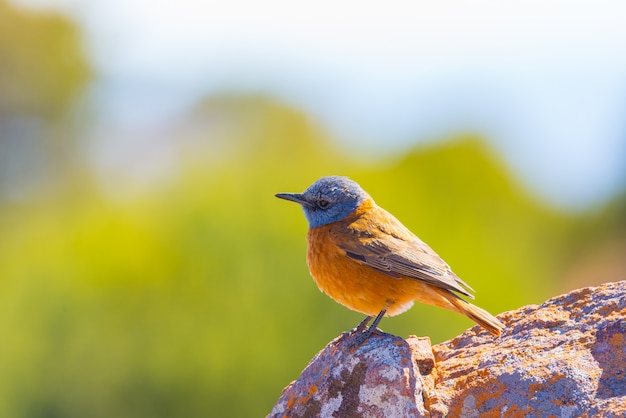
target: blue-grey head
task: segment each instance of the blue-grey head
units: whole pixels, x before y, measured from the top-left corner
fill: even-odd
[[[321,177],[301,194],[287,193],[280,193],[275,195],[276,197],[291,201],[298,203],[302,206],[310,227],[317,227],[344,219],[362,204],[366,200],[370,198],[368,194],[355,182],[346,177],[337,176]]]

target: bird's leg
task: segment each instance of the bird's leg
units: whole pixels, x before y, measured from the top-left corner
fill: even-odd
[[[378,314],[372,323],[367,329],[356,336],[356,346],[360,346],[372,333],[377,327],[379,323],[384,316],[388,308],[385,308]],[[368,317],[357,326],[357,330],[362,330],[371,318],[372,317]]]
[[[370,320],[371,320],[372,316],[368,316],[358,324],[356,328],[356,331],[359,332],[363,331],[366,327]]]
[[[382,310],[381,311],[376,317],[368,329],[368,334],[371,334],[377,327],[380,322],[384,316],[387,310],[387,308],[386,308]]]

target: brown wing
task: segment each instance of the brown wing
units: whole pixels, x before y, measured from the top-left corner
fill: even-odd
[[[346,252],[347,256],[360,263],[395,278],[405,277],[420,280],[438,287],[453,291],[469,297],[474,298],[468,291],[473,289],[453,273],[448,265],[426,244],[414,235],[393,216],[381,208],[377,207],[345,226],[350,232],[350,239],[346,240],[343,234],[343,239],[336,244]]]

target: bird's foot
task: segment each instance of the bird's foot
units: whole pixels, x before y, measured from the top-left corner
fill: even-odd
[[[355,329],[356,336],[354,340],[352,347],[358,347],[364,343],[369,337],[373,332],[378,330],[377,326],[382,318],[386,314],[386,309],[383,309],[376,317],[368,328],[367,325],[372,317],[368,315],[364,320],[359,323]]]
[[[360,346],[370,337],[374,330],[372,327],[367,327],[369,328],[359,330],[358,328],[357,330],[357,334],[354,339],[353,347],[357,348]]]

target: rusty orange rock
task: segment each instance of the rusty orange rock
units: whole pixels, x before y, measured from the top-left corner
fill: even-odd
[[[431,348],[428,338],[410,337],[406,340],[384,333],[375,334],[357,349],[351,349],[355,336],[352,332],[344,334],[332,342],[311,361],[300,377],[286,388],[269,416],[370,417],[437,417],[452,416],[475,417],[529,417],[626,416],[626,281],[573,291],[551,299],[541,305],[528,306],[497,316],[507,326],[499,339],[476,326],[456,338]]]

